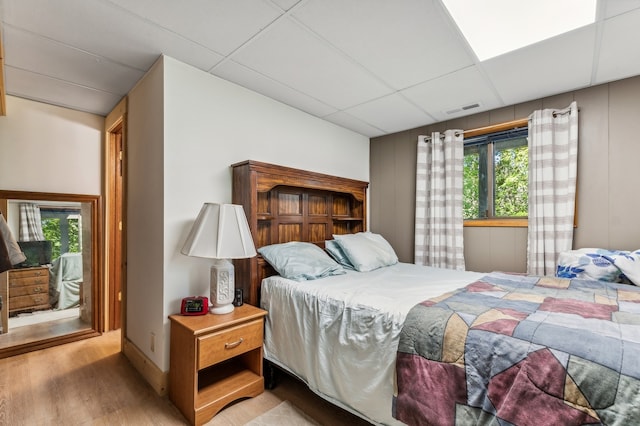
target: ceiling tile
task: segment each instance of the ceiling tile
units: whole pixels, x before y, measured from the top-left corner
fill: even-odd
[[[597,70],[594,84],[598,84],[637,75],[640,68],[640,57],[638,47],[638,41],[640,38],[640,8],[633,11],[607,20],[603,23],[601,44],[601,48],[597,63]]]
[[[84,111],[105,114],[163,54],[351,130],[372,137],[571,91],[640,74],[640,59],[635,41],[640,38],[640,0],[599,0],[598,23],[485,62],[478,62],[440,0],[191,0],[183,3],[170,0],[0,0],[0,18],[4,40],[8,93]],[[460,107],[476,103],[480,106],[466,111]]]
[[[336,109],[329,106],[298,91],[234,62],[229,60],[216,67],[212,73],[222,78],[235,83],[296,108],[314,115],[323,116],[336,111]]]
[[[303,3],[306,1],[304,0],[270,0],[275,4],[277,4],[280,8],[284,10],[288,10],[292,8],[294,6],[299,3]]]
[[[35,73],[6,66],[5,71],[7,94],[11,95],[91,113],[99,115],[106,116],[123,96],[91,89],[54,79]]]
[[[473,57],[457,28],[446,18],[442,5],[438,1],[408,0],[382,1],[360,0],[345,1],[341,0],[314,0],[307,3],[293,12],[294,17],[345,53],[370,70],[397,90],[473,65]]]
[[[125,66],[88,53],[21,30],[16,29],[8,25],[4,27],[5,55],[5,61],[6,65],[16,68],[34,72],[79,85],[94,88],[121,96],[125,95],[144,74],[143,71]]]
[[[594,44],[596,33],[596,23],[489,60],[481,64],[487,75],[497,90],[504,102],[508,105],[539,98],[587,86],[591,83],[592,65],[594,54]]]
[[[640,8],[640,0],[599,0],[604,3],[605,7],[605,18],[609,18],[635,9]]]
[[[63,8],[59,3],[46,0],[22,0],[4,2],[4,22],[13,26],[26,30],[94,54],[99,55],[144,71],[148,70],[161,54],[165,54],[196,67],[207,70],[223,58],[220,55],[180,36],[139,18],[110,3],[96,0],[66,0]]]
[[[383,130],[377,128],[369,124],[363,122],[357,118],[341,111],[324,117],[324,119],[335,124],[371,138],[372,137],[380,136],[386,134]]]
[[[343,109],[388,94],[391,90],[352,61],[288,19],[283,20],[246,46],[233,56],[233,60],[279,82],[286,82],[287,86],[307,94],[312,97],[337,109]]]
[[[502,102],[498,99],[490,85],[475,66],[438,78],[402,91],[401,93],[420,107],[438,121],[446,120],[468,114],[478,112],[503,106]],[[447,114],[447,111],[459,110],[464,106],[469,105],[479,103],[481,107],[467,112],[462,110],[457,113]]]
[[[223,1],[199,0],[191,0],[187,2],[178,2],[171,0],[109,0],[113,3],[137,15],[142,18],[153,22],[219,53],[226,56],[281,15],[281,11],[269,2],[252,0],[227,0]]]
[[[434,119],[398,94],[395,94],[381,98],[345,110],[345,112],[388,133],[396,132],[429,124],[435,121]]]

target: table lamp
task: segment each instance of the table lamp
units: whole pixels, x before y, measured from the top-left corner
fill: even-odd
[[[183,255],[215,259],[211,268],[210,283],[210,312],[214,314],[224,314],[234,311],[233,301],[235,296],[234,267],[229,259],[256,257],[256,251],[244,211],[242,205],[227,204],[205,203],[201,209],[197,217],[181,252]]]

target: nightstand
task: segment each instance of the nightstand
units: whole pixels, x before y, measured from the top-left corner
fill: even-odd
[[[217,315],[209,314],[198,316],[171,315],[169,390],[169,398],[183,414],[191,424],[200,425],[208,421],[229,403],[241,398],[257,396],[264,391],[264,380],[262,367],[263,323],[267,311],[245,304],[227,314]]]

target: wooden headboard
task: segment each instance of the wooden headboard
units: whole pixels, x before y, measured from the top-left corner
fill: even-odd
[[[295,241],[311,242],[323,247],[325,240],[332,239],[333,234],[355,233],[366,230],[366,195],[368,182],[349,179],[249,160],[232,165],[233,177],[232,202],[243,206],[249,223],[256,248],[267,245]],[[276,273],[259,254],[258,256],[250,259],[234,259],[236,288],[243,288],[245,302],[258,307],[261,280]]]

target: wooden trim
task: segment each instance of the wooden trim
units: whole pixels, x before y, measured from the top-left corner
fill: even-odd
[[[16,199],[17,200],[34,200],[65,201],[85,203],[91,205],[91,237],[92,241],[91,252],[91,263],[92,267],[91,276],[92,281],[91,286],[92,297],[91,304],[91,330],[87,333],[74,334],[68,338],[77,340],[77,335],[81,338],[91,337],[104,330],[103,294],[103,265],[101,264],[103,244],[103,225],[102,198],[98,195],[58,193],[0,190],[0,200]],[[24,352],[67,342],[67,336],[52,338],[26,344],[20,350]],[[0,201],[0,206],[7,206],[4,202]],[[2,316],[7,311],[3,309]]]
[[[150,385],[159,396],[165,396],[168,394],[169,372],[164,372],[159,369],[152,360],[147,357],[139,348],[128,339],[124,337],[123,341],[122,352],[135,368]]]
[[[492,133],[523,127],[528,125],[528,118],[524,118],[520,119],[511,121],[488,126],[469,130],[464,132],[464,137],[468,138],[482,135]]]
[[[39,340],[31,342],[22,343],[0,348],[0,359],[2,359],[25,353],[48,348],[94,337],[100,336],[100,333],[92,329],[87,329],[67,334]]]
[[[528,218],[502,218],[500,219],[478,219],[464,220],[464,227],[528,227]]]

